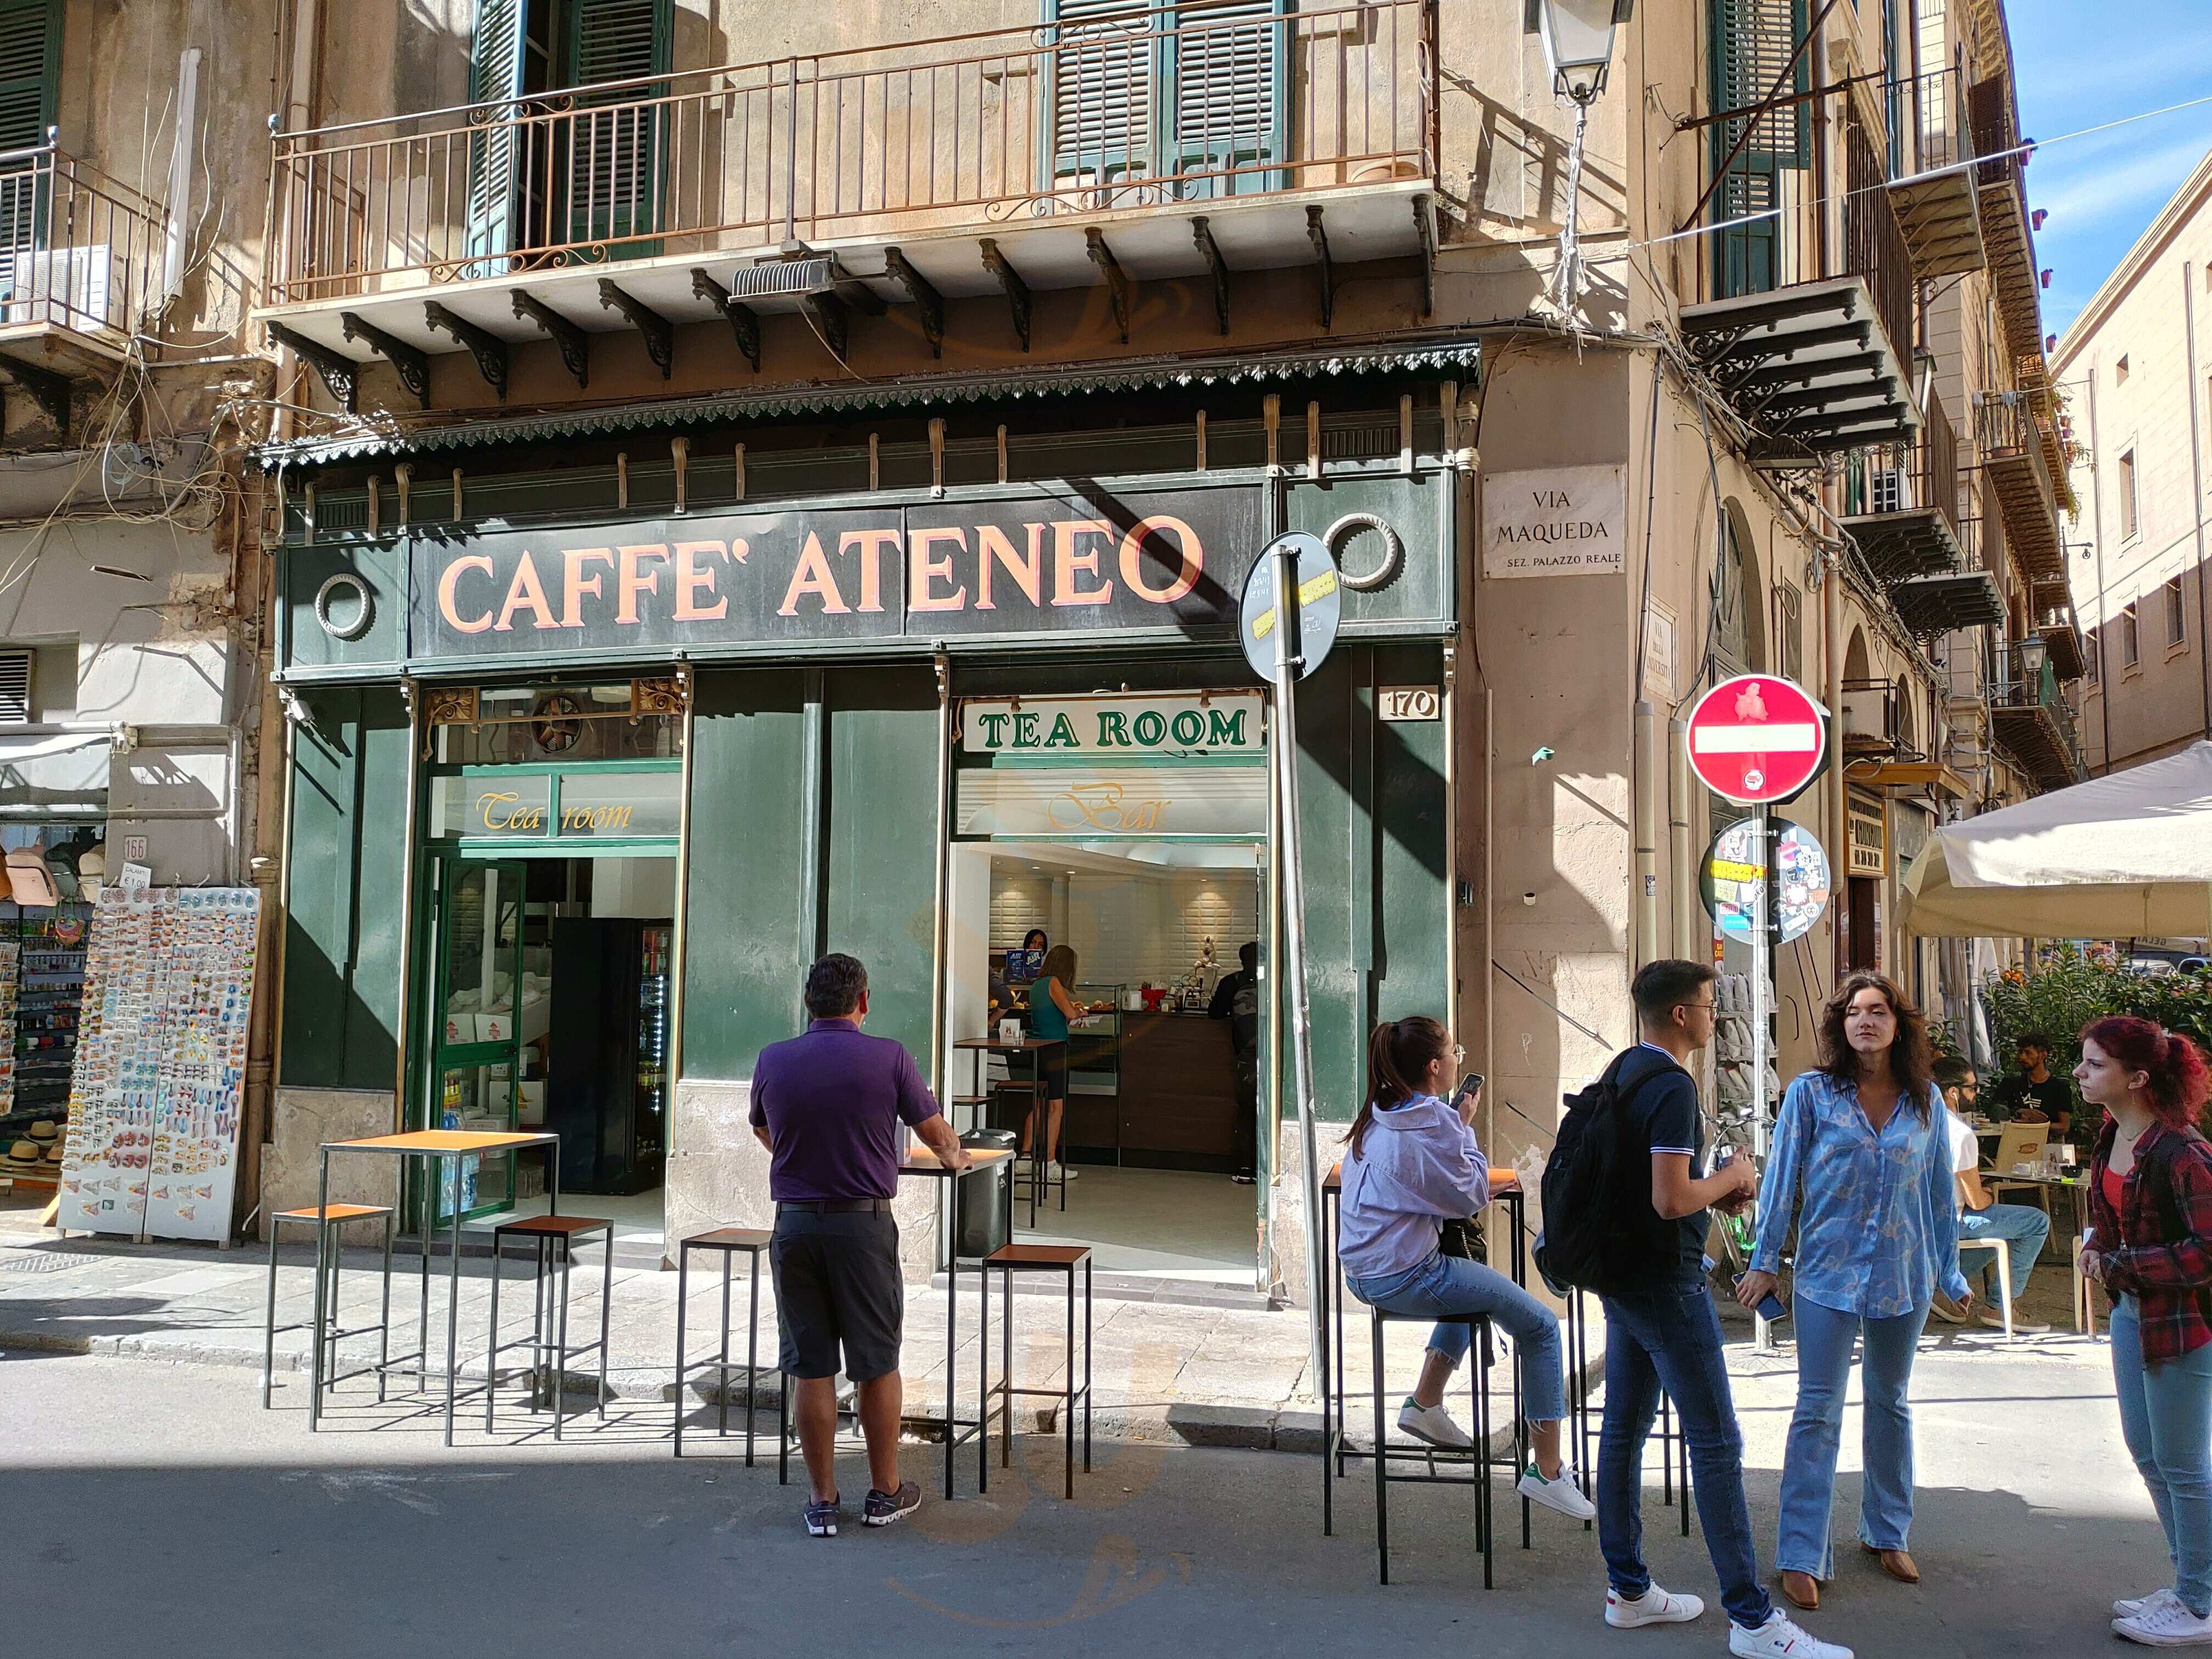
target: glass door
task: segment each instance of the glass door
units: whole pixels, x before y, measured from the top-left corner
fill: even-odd
[[[517,1127],[521,1072],[519,1021],[525,866],[520,860],[446,860],[437,892],[435,1027],[428,1119],[430,1127],[480,1133],[510,1132]],[[465,1219],[507,1208],[515,1189],[513,1153],[443,1164],[437,1213],[450,1217],[457,1203]]]

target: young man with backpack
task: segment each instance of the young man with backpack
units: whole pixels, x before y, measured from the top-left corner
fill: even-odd
[[[1683,1425],[1700,1522],[1730,1622],[1729,1651],[1740,1659],[1852,1659],[1849,1650],[1815,1640],[1773,1607],[1759,1581],[1742,1482],[1741,1445],[1726,1370],[1720,1328],[1703,1265],[1711,1207],[1733,1213],[1752,1203],[1758,1183],[1749,1160],[1734,1157],[1705,1176],[1695,1174],[1705,1146],[1696,1087],[1686,1065],[1713,1036],[1715,969],[1691,961],[1657,960],[1642,968],[1631,987],[1642,1040],[1614,1059],[1597,1082],[1572,1099],[1545,1177],[1545,1240],[1538,1259],[1549,1277],[1599,1292],[1607,1318],[1605,1405],[1595,1490],[1600,1541],[1610,1579],[1604,1618],[1614,1628],[1686,1622],[1702,1615],[1702,1599],[1669,1592],[1653,1583],[1642,1558],[1640,1506],[1644,1449],[1663,1389]]]

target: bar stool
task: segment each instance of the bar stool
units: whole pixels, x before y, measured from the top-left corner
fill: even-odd
[[[1563,1335],[1568,1367],[1571,1429],[1584,1495],[1590,1497],[1595,1467],[1591,1448],[1601,1437],[1602,1413],[1592,1410],[1589,1396],[1588,1346],[1589,1313],[1584,1290],[1574,1286],[1566,1292]],[[1656,1425],[1662,1456],[1662,1501],[1670,1507],[1675,1504],[1675,1473],[1680,1470],[1680,1532],[1686,1539],[1692,1529],[1692,1480],[1685,1427],[1673,1417],[1670,1397],[1662,1389]],[[1594,1524],[1585,1521],[1586,1532]]]
[[[261,1382],[261,1401],[265,1410],[270,1407],[275,1334],[314,1322],[311,1320],[280,1328],[276,1325],[278,1242],[285,1224],[309,1228],[316,1236],[318,1261],[328,1261],[327,1283],[324,1297],[325,1328],[319,1340],[328,1344],[329,1362],[322,1367],[324,1389],[334,1394],[337,1382],[374,1370],[377,1376],[379,1402],[386,1398],[386,1371],[391,1362],[389,1352],[391,1282],[395,1212],[389,1206],[337,1203],[271,1213],[270,1232],[270,1261],[264,1362]],[[347,1224],[381,1219],[383,1225],[381,1297],[379,1322],[347,1330],[339,1328],[337,1308],[341,1251],[334,1237],[325,1249],[325,1233],[334,1235]],[[336,1374],[337,1349],[339,1340],[374,1331],[380,1335],[380,1359],[343,1376]]]
[[[750,1262],[746,1356],[743,1367],[746,1377],[744,1461],[747,1467],[754,1465],[757,1417],[757,1346],[762,1258],[773,1242],[770,1231],[720,1227],[683,1239],[678,1245],[678,1302],[676,1334],[675,1456],[681,1458],[686,1381],[692,1371],[712,1370],[717,1371],[719,1404],[717,1438],[726,1437],[731,1372],[739,1369],[729,1358],[732,1277],[734,1255],[745,1253]],[[717,1358],[686,1361],[689,1256],[693,1251],[719,1253],[721,1257],[721,1338]],[[779,1424],[788,1421],[787,1379],[779,1368]],[[787,1468],[788,1439],[783,1442],[782,1460]]]
[[[1388,1492],[1391,1484],[1462,1484],[1476,1487],[1476,1539],[1483,1557],[1485,1589],[1494,1588],[1494,1532],[1491,1486],[1495,1461],[1491,1449],[1490,1370],[1494,1361],[1491,1319],[1486,1313],[1438,1316],[1392,1313],[1370,1306],[1373,1405],[1376,1540],[1382,1585],[1389,1580]],[[1391,1323],[1466,1323],[1471,1328],[1469,1387],[1475,1418],[1472,1446],[1462,1451],[1393,1447],[1387,1443],[1384,1335],[1387,1326]],[[1424,1474],[1391,1474],[1392,1462],[1420,1462],[1427,1468]],[[1436,1473],[1437,1463],[1468,1467],[1477,1472],[1466,1477]]]
[[[493,1274],[488,1340],[485,1430],[492,1431],[498,1371],[497,1355],[507,1348],[529,1346],[532,1354],[532,1409],[538,1409],[541,1396],[553,1411],[555,1438],[562,1437],[563,1418],[562,1397],[568,1359],[597,1351],[599,1359],[597,1411],[604,1419],[606,1403],[613,1235],[611,1218],[554,1214],[508,1221],[495,1227],[493,1233]],[[605,1250],[600,1335],[596,1341],[572,1350],[567,1342],[570,1267],[577,1241],[599,1232]],[[529,1334],[502,1345],[499,1339],[499,1303],[505,1244],[511,1237],[530,1241],[535,1248],[533,1320]],[[558,1307],[552,1306],[557,1280]]]
[[[2013,1304],[2009,1280],[2009,1241],[2002,1238],[1961,1237],[1958,1247],[1962,1273],[1966,1272],[1963,1259],[1969,1250],[1991,1252],[1990,1261],[1977,1264],[1971,1275],[1977,1279],[1993,1266],[2001,1305],[2004,1335],[2008,1342],[2014,1339]],[[2079,1244],[2074,1249],[2075,1261],[2078,1265]]]
[[[1091,1470],[1092,1268],[1089,1247],[1006,1244],[981,1259],[987,1296],[989,1271],[1000,1271],[1005,1299],[1002,1333],[1002,1364],[1000,1382],[986,1387],[982,1410],[987,1431],[993,1397],[999,1399],[1002,1428],[1002,1468],[1011,1465],[1014,1398],[1019,1395],[1061,1399],[1065,1449],[1065,1496],[1073,1500],[1074,1463],[1074,1411],[1079,1398],[1084,1413],[1084,1472]],[[1064,1273],[1066,1290],[1066,1320],[1063,1374],[1066,1386],[1060,1389],[1017,1388],[1012,1382],[1013,1274],[1028,1271]],[[1074,1380],[1075,1280],[1077,1266],[1082,1268],[1084,1285],[1084,1377],[1079,1389]],[[981,1367],[988,1377],[988,1312],[986,1309]]]

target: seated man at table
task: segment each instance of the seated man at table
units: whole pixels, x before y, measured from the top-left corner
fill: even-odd
[[[1976,1246],[1983,1240],[2006,1240],[2014,1330],[2040,1334],[2050,1327],[2022,1318],[2017,1310],[2050,1229],[2051,1217],[2039,1207],[1996,1203],[1980,1182],[1978,1142],[1972,1127],[1948,1109],[1945,1113],[1952,1153],[1955,1193],[1959,1205],[1958,1247],[1961,1267],[1976,1279],[1996,1261],[1996,1251]],[[1932,1310],[1948,1323],[1964,1323],[1967,1316],[1938,1291],[1933,1293]],[[2002,1310],[1993,1304],[1982,1309],[1978,1316],[1984,1324],[2002,1328]]]
[[[769,1190],[776,1208],[771,1258],[781,1336],[780,1370],[797,1381],[797,1425],[811,1490],[804,1517],[811,1535],[836,1536],[842,1512],[834,1467],[841,1346],[843,1372],[854,1382],[872,1480],[861,1517],[867,1526],[890,1526],[920,1506],[919,1485],[901,1480],[897,1458],[902,1397],[899,1364],[905,1297],[892,1200],[897,1185],[902,1121],[955,1170],[970,1163],[902,1043],[860,1031],[869,1009],[866,969],[855,957],[831,953],[811,966],[803,994],[811,1020],[805,1034],[765,1048],[756,1061],[750,1122],[770,1155]]]
[[[2030,1123],[2048,1122],[2052,1126],[2052,1140],[2067,1140],[2074,1109],[2074,1085],[2069,1077],[2052,1073],[2048,1066],[2052,1051],[2051,1039],[2038,1031],[2021,1035],[2014,1048],[2018,1070],[2000,1079],[1991,1090],[1986,1109],[1992,1119]]]

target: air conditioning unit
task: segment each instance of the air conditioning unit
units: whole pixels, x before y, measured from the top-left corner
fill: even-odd
[[[1868,686],[1846,686],[1843,690],[1841,706],[1842,732],[1845,747],[1863,752],[1871,750],[1893,750],[1899,739],[1894,688],[1884,682]]]
[[[5,320],[10,324],[51,320],[68,326],[123,326],[121,297],[112,286],[111,248],[106,244],[15,254],[5,278]]]

